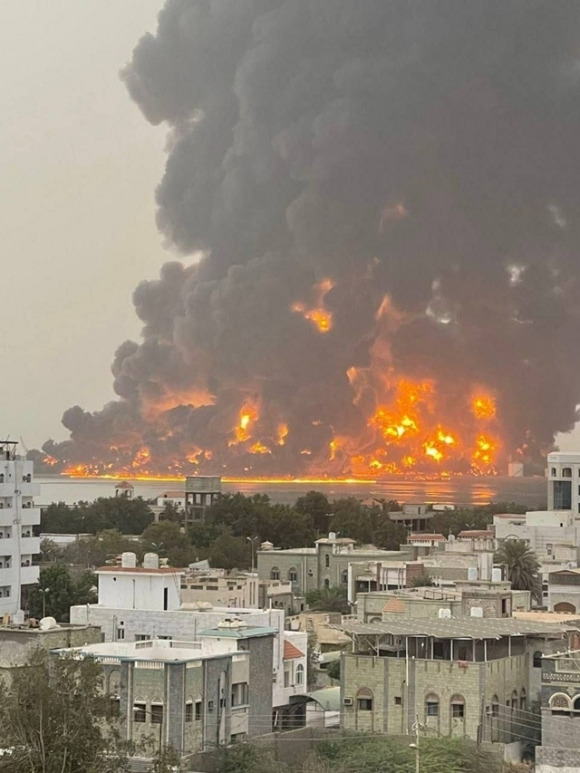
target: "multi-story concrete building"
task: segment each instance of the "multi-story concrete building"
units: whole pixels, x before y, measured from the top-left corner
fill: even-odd
[[[403,504],[401,511],[390,511],[388,514],[390,520],[405,527],[411,532],[415,533],[426,532],[430,529],[432,520],[435,513],[426,503],[420,503],[409,502]]]
[[[525,611],[530,610],[531,598],[530,591],[512,591],[510,582],[474,581],[457,581],[452,587],[421,587],[385,592],[360,593],[357,598],[357,617],[366,622],[381,622],[384,618],[389,619],[395,614],[407,618],[459,618],[468,616],[492,618],[509,617],[514,610]]]
[[[186,525],[204,520],[208,509],[221,495],[221,477],[217,476],[198,476],[194,477],[186,477],[185,486],[185,519]]]
[[[540,668],[542,654],[565,648],[567,633],[559,625],[527,622],[511,618],[407,619],[396,617],[373,624],[356,621],[343,623],[343,628],[353,639],[351,651],[342,655],[341,699],[344,729],[391,734],[410,734],[417,715],[429,732],[441,735],[502,742],[518,740],[520,724],[531,703],[540,697],[531,691],[532,672]]]
[[[536,773],[571,773],[580,769],[580,651],[574,650],[568,652],[545,656],[541,660],[541,745],[536,748]]]
[[[73,606],[70,611],[70,623],[96,625],[101,629],[105,642],[124,641],[129,642],[159,639],[182,641],[198,641],[203,630],[216,629],[223,620],[232,616],[232,610],[226,607],[218,608],[208,603],[181,604],[181,570],[154,566],[158,557],[151,555],[144,560],[151,566],[135,566],[135,554],[123,554],[122,566],[109,566],[99,569],[99,595],[97,604]],[[235,616],[249,628],[255,627],[276,629],[272,641],[272,669],[270,673],[270,688],[272,692],[272,721],[278,729],[291,726],[303,716],[301,705],[306,699],[307,634],[284,630],[285,613],[283,609],[249,609],[235,608]]]
[[[257,608],[259,606],[258,577],[256,573],[234,571],[228,572],[223,569],[210,569],[204,570],[190,569],[184,571],[181,581],[181,598],[183,603],[202,602],[208,602],[214,606],[225,607]]]
[[[272,697],[271,676],[274,629],[253,627],[231,621],[223,621],[216,630],[201,631],[199,640],[192,642],[157,640],[103,643],[58,651],[65,654],[79,654],[94,658],[103,664],[106,690],[118,701],[120,729],[125,739],[136,744],[138,754],[142,754],[146,743],[153,735],[153,746],[170,745],[182,756],[211,749],[271,731]]]
[[[36,559],[40,551],[40,541],[36,533],[40,524],[40,509],[34,506],[34,496],[39,495],[39,486],[33,482],[33,464],[16,453],[17,443],[6,441],[0,443],[0,616],[8,615],[16,620],[24,618],[23,610],[27,608],[27,590],[38,581],[39,571]]]
[[[573,512],[576,516],[580,515],[580,452],[552,452],[547,455],[548,493],[548,510],[568,510]]]
[[[410,546],[399,551],[389,551],[371,547],[357,548],[354,540],[330,533],[329,537],[317,540],[314,547],[279,550],[270,543],[263,543],[257,553],[258,576],[260,580],[277,580],[290,582],[295,595],[302,596],[309,591],[333,587],[348,588],[349,566],[352,562],[369,561],[386,562],[390,560],[401,561],[412,558],[412,550]]]

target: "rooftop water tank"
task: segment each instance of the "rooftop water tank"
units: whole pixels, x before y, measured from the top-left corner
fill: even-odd
[[[149,569],[159,569],[159,558],[158,554],[154,553],[145,553],[143,561],[143,567]]]
[[[40,621],[39,626],[40,630],[45,631],[57,628],[59,627],[54,617],[47,616],[49,617],[43,617]]]
[[[121,556],[121,568],[135,568],[137,561],[136,554],[133,552],[124,552]]]
[[[501,582],[502,580],[502,571],[501,567],[494,567],[492,570],[492,581],[495,582]]]

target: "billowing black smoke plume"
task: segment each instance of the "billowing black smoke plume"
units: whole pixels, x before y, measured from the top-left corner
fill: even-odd
[[[71,440],[43,447],[62,466],[82,463],[99,468],[259,473],[348,472],[353,454],[370,452],[383,442],[367,424],[382,400],[388,402],[395,377],[434,380],[444,423],[462,427],[465,399],[476,384],[495,396],[504,458],[537,454],[576,422],[580,390],[580,173],[580,5],[572,0],[169,0],[159,15],[157,34],[143,37],[121,77],[148,121],[169,126],[167,169],[157,191],[159,228],[170,244],[192,264],[167,263],[157,281],[143,281],[134,293],[135,310],[144,324],[142,343],[126,342],[118,348],[112,367],[117,400],[95,414],[74,406],[62,418]],[[322,305],[328,329],[320,331],[311,312]]]

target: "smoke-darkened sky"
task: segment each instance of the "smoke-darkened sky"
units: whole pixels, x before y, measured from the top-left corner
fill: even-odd
[[[481,427],[469,427],[461,402],[479,385],[495,396],[503,441],[509,454],[528,441],[546,447],[555,431],[573,426],[580,376],[574,353],[579,334],[576,301],[580,275],[578,253],[579,12],[576,2],[465,0],[168,0],[155,26],[156,3],[75,3],[70,0],[39,13],[37,3],[8,3],[2,8],[11,96],[4,189],[11,318],[16,334],[7,341],[9,359],[18,365],[7,392],[10,428],[35,444],[49,436],[63,437],[56,421],[62,412],[76,445],[57,448],[59,458],[122,452],[128,458],[152,448],[159,466],[163,455],[193,450],[199,459],[246,470],[251,454],[278,460],[265,470],[308,469],[309,458],[376,452],[382,442],[375,419],[380,406],[397,400],[397,377],[436,381],[438,415],[446,431],[457,426],[475,441]],[[143,329],[140,339],[127,295],[142,280],[132,298]],[[186,267],[164,261],[160,238]],[[110,360],[117,399],[98,412],[110,396]],[[162,170],[160,147],[168,132],[166,167]],[[33,427],[27,407],[43,406]],[[153,192],[157,186],[157,227],[154,231]],[[21,410],[24,425],[12,428]]]

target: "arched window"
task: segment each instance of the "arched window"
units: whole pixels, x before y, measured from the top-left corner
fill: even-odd
[[[525,711],[527,707],[527,699],[526,690],[522,688],[520,695],[520,710]]]
[[[304,682],[304,668],[302,664],[298,664],[296,668],[295,677],[295,681],[296,685],[302,685]]]
[[[454,719],[463,719],[465,716],[465,699],[460,695],[453,695],[450,702],[451,706],[451,717]]]
[[[542,664],[542,659],[543,653],[540,651],[535,651],[533,655],[533,667],[536,668],[541,668]]]
[[[568,602],[558,602],[554,607],[554,612],[572,613],[576,613],[576,609],[575,605]]]
[[[341,576],[341,580],[343,584],[347,584],[348,582],[348,570],[346,569],[342,571]]]
[[[494,719],[499,717],[499,699],[497,695],[494,695],[492,699],[491,710],[491,715]]]
[[[325,589],[329,589],[330,587],[330,582],[328,578],[327,577],[324,581],[324,587]]]
[[[325,564],[326,568],[329,568],[330,566],[330,556],[331,555],[327,554],[325,556]]]
[[[271,568],[270,575],[270,579],[273,580],[279,580],[280,578],[280,572],[278,567],[276,566],[275,566]]]
[[[431,693],[426,696],[425,701],[425,713],[426,717],[439,717],[439,699],[437,695]]]
[[[562,471],[562,477],[569,478],[573,477],[572,476],[572,472],[571,468],[567,467],[564,467]]]
[[[556,476],[556,468],[554,467],[552,468],[551,469],[551,476],[554,477]]]
[[[574,700],[573,707],[574,712],[576,713],[580,713],[580,696],[576,696]]]
[[[517,710],[519,704],[518,695],[517,691],[513,690],[512,695],[511,706],[512,710]]]
[[[372,711],[373,707],[373,694],[371,690],[367,688],[360,688],[357,693],[356,700],[356,705],[357,711]]]
[[[289,569],[288,574],[288,580],[293,583],[296,583],[298,580],[298,573],[297,568],[293,567]]]
[[[552,695],[549,701],[549,706],[553,715],[570,715],[571,703],[570,699],[565,693],[557,693]]]

